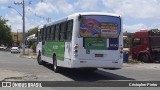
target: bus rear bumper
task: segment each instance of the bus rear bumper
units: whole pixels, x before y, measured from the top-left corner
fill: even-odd
[[[123,60],[112,61],[104,60],[73,60],[71,67],[72,68],[109,68],[107,69],[114,68],[122,68],[123,62]]]

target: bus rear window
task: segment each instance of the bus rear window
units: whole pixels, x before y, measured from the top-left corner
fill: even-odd
[[[86,15],[88,16],[81,16],[80,25],[80,36],[85,37],[95,37],[110,38],[116,38],[118,37],[121,30],[121,22],[120,17],[106,16],[90,15],[91,16]]]

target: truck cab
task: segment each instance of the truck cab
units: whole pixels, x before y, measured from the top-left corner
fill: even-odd
[[[137,60],[142,61],[146,63],[151,62],[156,62],[158,61],[159,63],[160,57],[160,31],[157,29],[154,29],[150,30],[141,30],[137,32],[136,31],[132,38],[132,46],[131,51],[133,60],[134,59],[139,59]]]

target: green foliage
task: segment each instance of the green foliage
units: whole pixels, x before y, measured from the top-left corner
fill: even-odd
[[[38,27],[36,27],[34,28],[29,30],[27,36],[29,36],[33,34],[36,34],[38,30]]]
[[[12,38],[11,31],[11,27],[10,27],[6,24],[8,20],[4,19],[5,18],[0,17],[0,45],[3,44],[4,45],[11,46],[13,41]]]
[[[152,29],[148,32],[152,35],[150,36],[160,36],[160,30],[156,29]]]
[[[36,48],[37,44],[35,41],[32,46],[33,53],[34,52],[36,52]]]
[[[125,48],[127,48],[131,49],[132,45],[132,37],[130,36],[126,36],[128,37],[124,38],[123,42],[125,45],[124,49]]]

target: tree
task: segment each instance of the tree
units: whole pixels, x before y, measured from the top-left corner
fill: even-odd
[[[35,34],[36,35],[38,31],[38,27],[36,27],[34,28],[29,30],[27,34],[27,36],[29,36]],[[32,47],[33,51],[36,47],[36,45],[35,41],[29,41],[27,42],[29,47],[33,46]]]
[[[13,41],[12,38],[11,31],[11,27],[9,27],[6,23],[9,21],[5,19],[0,16],[0,46],[2,44],[7,46],[11,46]]]
[[[38,27],[36,27],[34,28],[29,30],[27,36],[29,36],[33,34],[36,34],[38,30]]]

